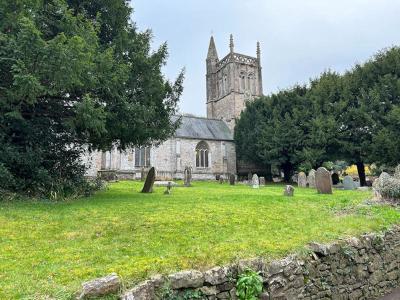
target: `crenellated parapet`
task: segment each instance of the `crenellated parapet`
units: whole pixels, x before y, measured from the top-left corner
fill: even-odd
[[[259,64],[257,58],[246,55],[235,53],[230,53],[227,55],[216,64],[217,70],[221,69],[229,63],[238,63],[247,65],[255,67]]]

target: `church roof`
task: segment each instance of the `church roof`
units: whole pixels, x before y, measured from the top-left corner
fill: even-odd
[[[198,139],[211,140],[216,140],[233,141],[233,134],[224,121],[215,119],[211,119],[199,117],[191,116],[182,116],[181,120],[181,124],[175,133],[175,137],[184,138]]]

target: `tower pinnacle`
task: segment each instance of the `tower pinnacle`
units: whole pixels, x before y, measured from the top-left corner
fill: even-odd
[[[260,47],[260,43],[261,42],[257,41],[257,52],[256,50],[257,55],[257,59],[260,61],[261,52]]]
[[[213,36],[211,36],[209,46],[207,57],[207,59],[217,59],[218,61],[218,56],[214,40]]]
[[[233,53],[234,51],[234,47],[233,36],[234,35],[230,34],[230,44],[229,45],[230,49],[230,53]]]

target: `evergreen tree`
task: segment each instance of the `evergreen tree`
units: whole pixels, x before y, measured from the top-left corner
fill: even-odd
[[[278,167],[283,170],[285,181],[290,181],[292,174],[303,160],[302,151],[304,145],[306,129],[306,122],[309,112],[307,99],[304,97],[307,91],[305,87],[301,86],[295,86],[294,88],[266,97],[262,97],[252,102],[247,104],[246,109],[241,115],[235,128],[235,139],[239,158],[266,165],[270,164]]]
[[[16,191],[22,191],[34,194],[47,194],[51,192],[70,192],[82,181],[84,169],[78,158],[87,149],[108,149],[114,144],[123,150],[127,147],[161,142],[169,137],[179,124],[172,117],[176,112],[177,103],[182,90],[182,73],[173,84],[163,78],[161,70],[167,59],[167,48],[165,44],[156,51],[150,52],[151,31],[139,32],[130,20],[131,9],[124,0],[98,1],[67,1],[63,0],[35,1],[17,0],[0,2],[0,180],[0,187]]]

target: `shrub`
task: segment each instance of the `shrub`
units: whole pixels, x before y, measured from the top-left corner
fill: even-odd
[[[374,184],[374,186],[375,190],[379,193],[382,198],[389,200],[395,200],[399,201],[400,199],[400,180],[398,171],[400,170],[399,168],[395,168],[397,169],[395,176],[391,176],[387,173],[383,171],[379,178]]]
[[[237,293],[236,293],[240,300],[257,300],[259,295],[262,291],[263,286],[262,285],[262,278],[255,272],[249,269],[239,276],[239,278],[236,285]]]

